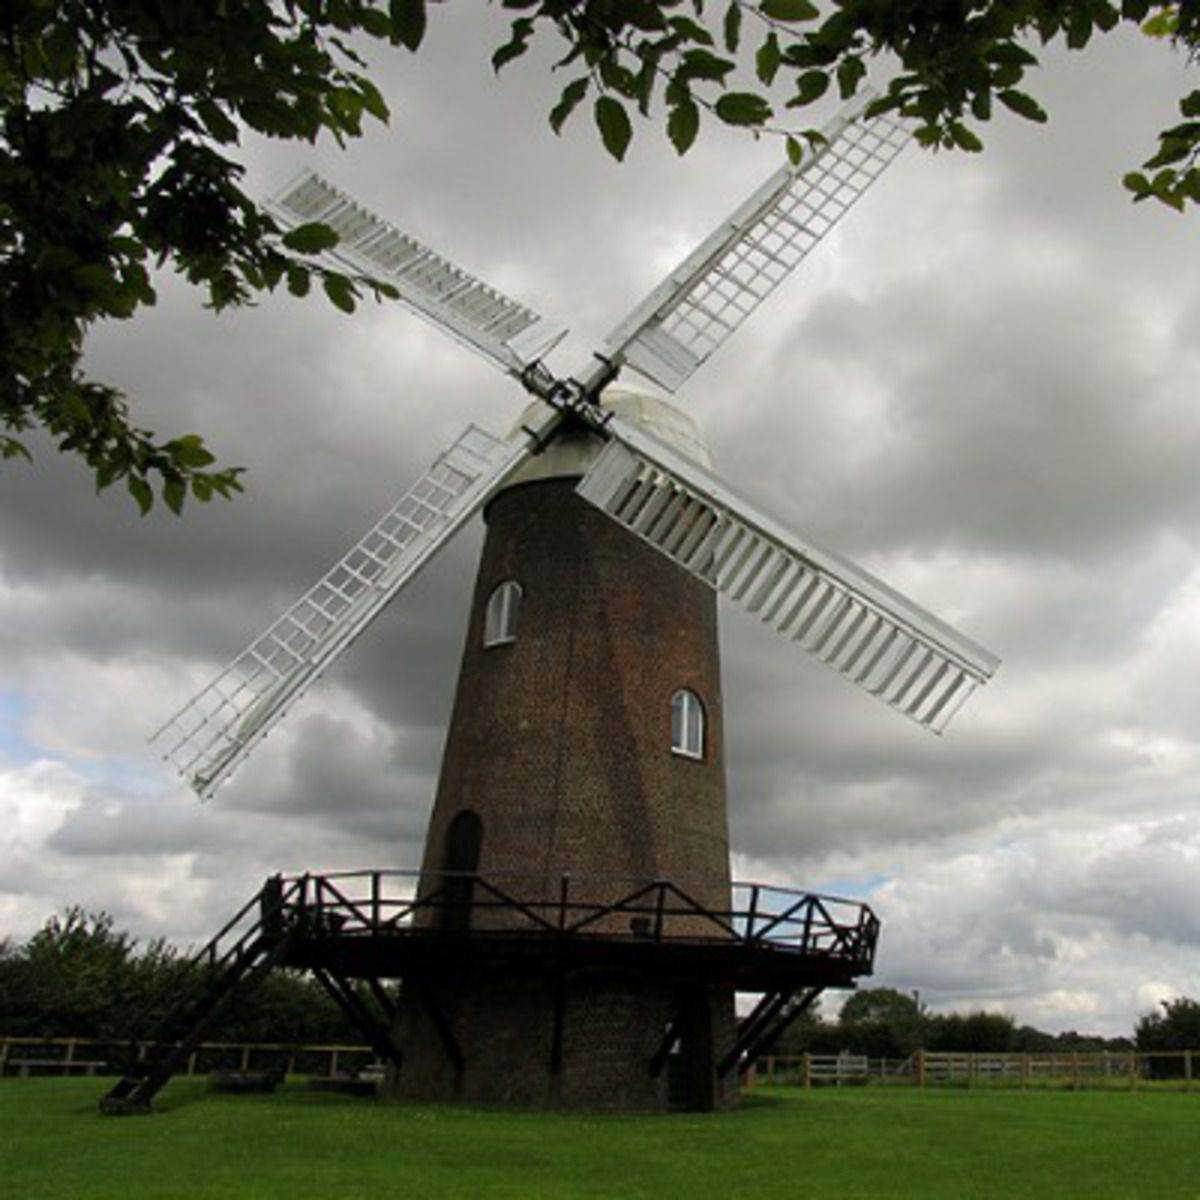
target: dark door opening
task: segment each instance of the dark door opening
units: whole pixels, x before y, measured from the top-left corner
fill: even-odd
[[[483,831],[481,817],[472,810],[462,810],[452,819],[446,834],[442,869],[446,873],[443,884],[442,930],[453,933],[464,932],[469,929],[475,876],[478,870],[482,843]]]

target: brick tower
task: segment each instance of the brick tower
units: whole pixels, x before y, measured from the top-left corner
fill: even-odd
[[[396,1032],[405,1060],[390,1089],[397,1096],[601,1109],[713,1108],[732,1101],[737,1085],[717,1078],[715,1064],[734,1042],[733,987],[597,960],[554,967],[545,961],[476,964],[456,949],[515,920],[511,910],[489,905],[484,879],[534,905],[568,894],[602,906],[628,894],[640,883],[665,880],[714,911],[729,908],[729,853],[715,593],[573,494],[574,485],[602,443],[583,429],[559,438],[491,501],[451,722],[424,854],[422,887],[444,889],[429,917],[447,932],[445,961],[404,992]],[[606,404],[702,463],[708,456],[691,419],[660,401],[632,393],[607,394]],[[630,939],[647,920],[622,911],[597,918],[595,932]],[[646,1068],[671,1027],[678,1031],[667,1071]],[[689,916],[667,917],[685,934]]]

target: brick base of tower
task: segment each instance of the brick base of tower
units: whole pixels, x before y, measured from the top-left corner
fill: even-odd
[[[589,1111],[659,1112],[726,1108],[738,1102],[736,1071],[719,1078],[716,1065],[732,1046],[736,1029],[732,987],[701,985],[687,988],[600,970],[575,976],[561,988],[549,978],[444,977],[433,984],[428,995],[447,1024],[461,1053],[461,1069],[452,1061],[427,1004],[415,996],[404,999],[396,1027],[405,1065],[389,1079],[384,1094],[391,1099],[507,1105],[518,1107]],[[671,1023],[676,1021],[680,1040],[658,1065],[653,1063]]]

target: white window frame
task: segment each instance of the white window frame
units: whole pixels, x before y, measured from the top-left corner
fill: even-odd
[[[705,748],[705,711],[703,703],[696,693],[686,688],[680,688],[671,697],[671,750],[675,755],[703,761]]]
[[[516,640],[519,611],[523,597],[523,589],[516,580],[507,579],[497,585],[489,597],[485,612],[485,623],[483,646],[488,647],[510,644]]]

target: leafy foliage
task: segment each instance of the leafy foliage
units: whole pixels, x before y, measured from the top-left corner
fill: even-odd
[[[617,104],[647,114],[660,89],[667,108],[666,132],[681,154],[694,143],[702,109],[726,124],[784,134],[792,161],[799,161],[798,149],[817,132],[774,125],[779,106],[771,89],[783,89],[783,109],[804,109],[832,91],[847,100],[865,85],[868,61],[883,57],[900,66],[872,111],[898,111],[913,121],[916,139],[926,147],[980,152],[984,146],[978,128],[991,119],[996,104],[1024,119],[1043,124],[1049,115],[1025,86],[1040,63],[1034,49],[1059,44],[1078,51],[1124,24],[1136,24],[1148,35],[1170,41],[1193,60],[1200,49],[1200,5],[1139,0],[964,0],[934,5],[914,0],[842,0],[823,9],[808,0],[728,0],[723,6],[683,0],[654,5],[641,0],[504,0],[505,7],[524,10],[512,25],[512,39],[492,59],[497,70],[523,55],[541,29],[552,29],[568,48],[558,67],[580,71],[567,85],[550,118],[557,133],[584,90],[593,87]],[[1136,199],[1154,198],[1178,210],[1200,200],[1200,91],[1193,91],[1179,102],[1183,122],[1160,133],[1158,151],[1123,181]],[[621,159],[629,140],[610,136],[618,121],[610,104],[601,131],[606,148]],[[738,78],[739,52],[750,56],[758,89],[745,89]]]
[[[62,917],[54,916],[22,946],[0,945],[0,1031],[12,1036],[56,1037],[79,1036],[119,1041],[151,1035],[170,1007],[206,984],[204,971],[159,939],[140,949],[130,934],[116,930],[111,917],[72,907]],[[326,994],[304,977],[277,971],[232,1011],[225,1013],[208,1033],[211,1040],[298,1043],[361,1041],[361,1034],[354,1030]]]
[[[1007,1014],[979,1011],[937,1014],[928,1011],[916,996],[888,987],[861,989],[846,1001],[836,1022],[823,1021],[818,1014],[806,1013],[786,1030],[774,1052],[781,1054],[835,1054],[846,1051],[875,1058],[905,1059],[918,1049],[955,1052],[996,1053],[1070,1052],[1128,1049],[1129,1040],[1082,1036],[1074,1032],[1052,1035],[1025,1025],[1019,1029]],[[1163,1047],[1143,1047],[1139,1025],[1138,1049]],[[1187,1044],[1200,1045],[1199,1035]],[[1195,1032],[1200,1035],[1200,1021]]]
[[[230,156],[245,131],[311,141],[325,131],[341,140],[359,135],[365,117],[386,120],[387,107],[346,38],[355,34],[416,45],[424,5],[398,3],[390,11],[367,0],[196,3],[9,0],[0,29],[0,458],[30,457],[19,434],[39,425],[92,468],[100,489],[122,478],[143,513],[153,505],[155,481],[167,506],[178,513],[188,492],[201,502],[241,490],[238,468],[217,468],[212,454],[194,433],[163,440],[131,423],[126,400],[116,389],[85,377],[79,365],[85,333],[99,319],[127,319],[155,300],[149,266],[167,263],[206,293],[213,309],[236,307],[281,284],[302,295],[317,274],[338,307],[352,309],[361,285],[306,258],[329,245],[329,230],[302,230],[285,239],[269,216],[240,190],[241,166]]]
[[[282,285],[298,297],[309,294],[315,277],[331,304],[351,313],[364,290],[394,295],[387,285],[334,271],[312,257],[333,246],[331,230],[313,224],[284,235],[267,212],[242,191],[236,151],[244,131],[311,142],[325,132],[340,141],[360,135],[365,119],[387,120],[387,107],[355,47],[372,38],[417,51],[432,12],[426,0],[256,0],[116,0],[9,0],[0,21],[0,460],[30,457],[20,434],[39,426],[92,469],[100,489],[122,479],[143,513],[153,505],[156,484],[167,507],[178,513],[188,495],[202,501],[240,491],[239,469],[221,467],[195,433],[163,439],[133,423],[124,395],[84,375],[80,363],[85,334],[99,320],[129,318],[156,300],[149,269],[166,264],[205,291],[212,309],[236,308]],[[1048,117],[1026,82],[1040,63],[1034,49],[1057,44],[1082,51],[1098,36],[1132,23],[1194,58],[1200,46],[1200,4],[1151,0],[840,0],[832,7],[796,0],[500,0],[517,14],[491,61],[497,71],[520,59],[542,32],[561,42],[564,86],[548,117],[557,133],[588,96],[599,139],[614,158],[625,158],[634,135],[634,115],[659,122],[680,155],[694,146],[705,114],[729,125],[782,136],[790,162],[799,164],[819,133],[803,126],[803,111],[831,92],[848,99],[865,86],[869,61],[881,58],[900,67],[872,108],[903,113],[925,147],[980,151],[979,129],[998,107],[1036,123]],[[1135,200],[1154,199],[1179,211],[1200,200],[1200,94],[1197,89],[1180,100],[1181,121],[1160,133],[1158,149],[1123,181]]]
[[[1193,1049],[1200,1045],[1200,1002],[1186,997],[1161,1002],[1161,1011],[1152,1011],[1143,1015],[1136,1025],[1136,1043],[1138,1050],[1148,1052]]]

